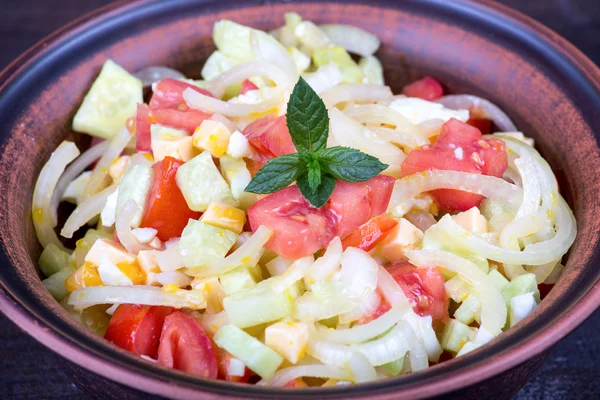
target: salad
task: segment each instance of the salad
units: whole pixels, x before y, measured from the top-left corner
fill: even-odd
[[[58,146],[40,172],[33,195],[32,218],[42,251],[39,261],[45,287],[73,317],[114,344],[151,362],[206,378],[281,387],[331,386],[358,383],[415,372],[481,347],[531,314],[564,269],[561,261],[576,237],[576,221],[548,164],[502,110],[485,99],[469,95],[445,95],[442,84],[429,76],[412,83],[395,95],[384,82],[382,64],[374,54],[381,44],[377,37],[359,28],[343,25],[317,25],[289,12],[282,27],[268,33],[222,19],[213,26],[215,49],[202,68],[202,80],[189,79],[169,67],[150,67],[132,74],[108,59],[73,118],[73,130],[93,137],[91,147],[83,152],[67,140]]]

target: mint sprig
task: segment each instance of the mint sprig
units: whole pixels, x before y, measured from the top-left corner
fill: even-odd
[[[295,181],[301,193],[314,207],[320,207],[325,204],[335,188],[337,179],[349,182],[360,182],[367,181],[386,169],[388,165],[380,162],[377,158],[352,148],[338,146],[329,148],[326,147],[329,131],[329,119],[325,104],[301,76],[289,99],[286,117],[287,126],[298,153],[285,155],[272,159],[259,170],[245,189],[248,192],[263,194],[272,193],[288,186]]]

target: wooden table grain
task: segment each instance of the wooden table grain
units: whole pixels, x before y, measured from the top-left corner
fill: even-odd
[[[548,359],[532,380],[514,397],[518,400],[561,399],[592,399],[600,397],[600,311],[596,311],[581,327],[557,344]],[[24,333],[5,317],[0,314],[0,399],[84,399],[85,395],[77,388],[57,365],[55,355]],[[0,69],[44,36],[74,19],[109,2],[105,0],[1,0],[0,8]],[[558,32],[578,47],[596,63],[600,65],[600,0],[502,0],[500,2],[526,13]]]

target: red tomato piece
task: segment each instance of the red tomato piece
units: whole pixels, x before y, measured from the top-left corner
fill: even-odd
[[[335,235],[335,222],[327,211],[326,207],[315,208],[305,199],[296,185],[294,185],[269,195],[255,203],[248,211],[248,218],[253,231],[257,230],[261,224],[273,230],[273,235],[265,247],[288,259],[296,259],[311,254],[328,245]]]
[[[286,116],[283,115],[278,117],[268,116],[261,118],[253,122],[244,129],[243,133],[247,138],[249,142],[254,148],[267,157],[271,158],[287,154],[295,153],[296,149],[292,141],[291,136],[288,130],[286,120]]]
[[[345,250],[348,247],[355,247],[367,251],[373,249],[378,242],[395,226],[399,223],[399,222],[386,214],[382,214],[373,218],[360,226],[342,240],[342,245]]]
[[[150,101],[149,106],[151,110],[166,108],[177,108],[182,104],[187,106],[183,97],[183,92],[188,88],[207,96],[214,97],[210,92],[195,85],[175,79],[168,78],[162,80],[155,85],[152,97]]]
[[[372,218],[385,212],[387,209],[391,196],[395,179],[391,177],[383,175],[379,175],[365,182],[355,183],[337,181],[336,186],[326,206],[333,215],[337,223],[337,232],[335,236],[344,237],[352,232],[358,227]]]
[[[403,94],[409,97],[415,97],[430,101],[438,99],[444,95],[443,87],[437,80],[431,77],[427,76],[408,85],[403,88],[402,93]]]
[[[483,139],[480,131],[476,128],[452,118],[443,125],[440,135],[434,144],[421,147],[410,152],[402,164],[402,175],[405,176],[427,170],[452,170],[501,177],[507,166],[507,156],[504,142],[497,139]],[[451,211],[455,210],[464,211],[480,204],[484,197],[479,195],[452,189],[440,189],[431,192],[439,204],[441,208]]]
[[[198,322],[192,317],[180,311],[176,311],[167,317],[164,322],[158,350],[158,361],[161,365],[191,373],[202,377],[216,379],[218,374],[217,359],[210,339],[206,334]]]
[[[243,376],[234,376],[229,374],[229,367],[231,360],[234,357],[229,353],[223,349],[217,347],[215,348],[218,359],[218,377],[223,380],[240,383],[247,383],[250,378],[254,374],[251,370],[246,367],[245,372]]]
[[[480,130],[480,132],[484,135],[491,134],[492,132],[492,121],[487,119],[481,118],[477,118],[471,117],[466,123]]]
[[[416,313],[423,316],[430,315],[434,320],[447,321],[449,316],[448,307],[448,297],[444,287],[445,281],[440,271],[437,267],[418,268],[407,262],[398,262],[385,267],[400,286],[407,297],[413,308]]]
[[[386,211],[391,195],[394,179],[390,177],[380,175],[368,181],[360,183],[337,182],[330,199],[323,207],[316,209],[306,200],[295,185],[269,195],[260,200],[248,210],[248,218],[253,231],[263,224],[273,230],[274,234],[265,247],[288,259],[296,259],[313,253],[322,248],[326,247],[335,236],[345,236],[373,217]]]
[[[378,306],[373,313],[358,320],[355,324],[360,325],[365,324],[380,317],[380,316],[384,314],[391,309],[391,307],[387,300],[386,300],[378,293],[380,298],[380,302]]]
[[[202,122],[212,115],[198,110],[190,109],[186,111],[182,111],[177,109],[166,109],[155,109],[151,111],[150,119],[152,123],[155,123],[168,126],[185,131],[191,135]]]
[[[153,228],[157,230],[157,237],[164,242],[173,237],[179,237],[187,224],[189,219],[198,219],[202,213],[193,211],[189,208],[185,199],[176,183],[176,171],[184,162],[171,157],[166,157],[153,165],[154,176],[148,196],[144,214],[140,226],[148,228]]]
[[[105,335],[105,339],[128,351],[138,354],[156,358],[159,345],[160,334],[166,317],[172,313],[174,309],[170,307],[156,306],[150,306],[127,304],[121,304],[117,308],[111,318]]]
[[[245,79],[242,83],[241,87],[240,94],[245,94],[246,92],[254,90],[258,90],[259,88],[253,83],[248,79]]]
[[[136,123],[136,152],[151,152],[151,139],[150,124],[151,126],[150,115],[151,115],[148,106],[141,104],[137,104]]]

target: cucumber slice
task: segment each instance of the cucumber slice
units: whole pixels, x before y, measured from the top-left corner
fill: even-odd
[[[224,292],[228,295],[232,295],[246,289],[248,289],[256,285],[256,282],[252,274],[248,268],[243,267],[239,267],[235,269],[222,275],[219,279],[222,286]]]
[[[486,258],[474,253],[455,240],[454,238],[447,234],[436,225],[434,225],[425,232],[423,238],[423,249],[428,250],[442,250],[451,252],[472,262],[478,266],[486,275],[490,270],[488,261]]]
[[[382,366],[385,370],[393,376],[397,376],[401,374],[404,370],[405,364],[405,355],[397,360],[391,362],[383,365]]]
[[[182,257],[183,264],[187,267],[194,268],[205,266],[215,262],[224,258],[237,239],[238,235],[231,231],[226,229],[216,227],[197,220],[190,219],[182,234],[178,244],[178,250]]]
[[[66,252],[62,250],[52,243],[45,247],[40,256],[38,263],[41,270],[43,274],[47,277],[49,277],[58,272],[62,269],[72,264],[70,259],[70,255]]]
[[[146,201],[153,177],[153,170],[150,165],[145,163],[131,166],[125,173],[119,185],[117,201],[116,216],[118,218],[121,212],[129,200],[134,200],[139,208],[133,217],[131,224],[132,228],[137,228],[141,222],[146,203]]]
[[[366,80],[366,83],[371,84],[384,85],[384,81],[383,70],[381,63],[376,56],[369,56],[361,58],[359,62],[359,66],[363,73]]]
[[[535,300],[538,302],[540,301],[540,295],[535,274],[529,273],[514,278],[513,280],[508,283],[502,292],[504,298],[507,306],[510,306],[510,302],[513,297],[524,294],[529,292],[533,292]]]
[[[448,296],[454,301],[458,303],[462,302],[468,297],[471,292],[471,285],[467,282],[459,275],[455,275],[445,283],[445,290]]]
[[[269,279],[251,288],[227,297],[223,301],[223,306],[231,323],[241,328],[246,328],[277,320],[291,314],[293,307],[293,302],[292,297],[287,290],[279,293],[273,291]]]
[[[318,67],[326,65],[332,62],[338,67],[342,75],[343,82],[348,83],[362,83],[363,79],[363,73],[361,69],[352,59],[349,53],[342,46],[336,46],[334,47],[326,47],[315,50],[312,56],[314,64]]]
[[[504,290],[509,283],[508,279],[505,278],[501,273],[496,270],[491,270],[488,274],[488,275],[492,280],[494,284],[498,289],[501,293]]]
[[[466,325],[470,324],[474,321],[480,322],[480,317],[481,303],[479,298],[477,294],[471,293],[466,299],[454,313],[454,318]]]
[[[250,38],[251,31],[262,40],[266,40],[271,41],[278,46],[282,46],[275,38],[262,31],[253,29],[247,26],[241,25],[229,20],[220,20],[214,24],[213,33],[213,38],[215,45],[224,55],[240,62],[250,61],[253,57],[253,53]]]
[[[451,352],[458,353],[464,344],[468,342],[471,334],[469,326],[455,319],[450,319],[446,325],[442,334],[441,343],[443,349]]]
[[[215,79],[223,73],[238,64],[240,64],[238,60],[234,58],[229,56],[218,50],[216,50],[209,56],[204,65],[201,72],[201,76],[208,81]]]
[[[250,369],[264,379],[270,379],[285,359],[276,352],[239,328],[234,325],[225,325],[218,330],[214,337],[214,341],[219,347],[224,349],[233,356],[239,359]]]
[[[195,157],[178,168],[176,175],[177,184],[181,191],[190,209],[202,212],[206,211],[211,202],[223,203],[237,207],[238,205],[234,198],[228,185],[219,172],[212,159],[210,152],[206,151]]]
[[[125,125],[126,120],[136,114],[137,103],[143,103],[142,90],[142,82],[130,74],[124,69],[111,60],[107,60],[102,69],[83,101],[73,120],[73,130],[107,139],[113,138]]]
[[[220,158],[220,166],[226,180],[230,186],[233,197],[239,204],[239,208],[245,210],[245,211],[255,203],[258,198],[256,194],[245,192],[245,188],[250,182],[252,178],[247,168],[246,164],[242,158],[236,158],[225,155]]]
[[[68,265],[64,267],[64,268],[50,276],[50,277],[42,281],[42,282],[45,287],[56,300],[60,302],[62,300],[69,294],[65,286],[65,282],[73,273],[75,269],[72,265]]]

